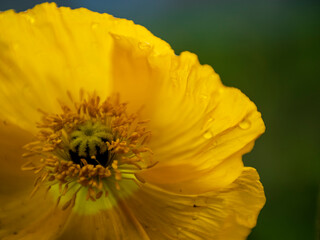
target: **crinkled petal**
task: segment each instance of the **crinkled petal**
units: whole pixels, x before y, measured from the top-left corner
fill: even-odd
[[[62,211],[61,209],[55,207],[55,203],[50,198],[44,199],[44,194],[40,191],[34,198],[25,197],[29,195],[22,195],[18,197],[9,199],[11,200],[1,204],[0,219],[1,223],[0,238],[4,240],[14,240],[18,239],[29,240],[40,239],[44,240],[55,239],[62,233],[65,223],[68,219],[71,210]]]
[[[245,239],[256,224],[257,217],[265,202],[265,198],[263,188],[259,181],[259,177],[255,169],[245,167],[239,178],[227,187],[214,192],[210,192],[200,195],[184,195],[167,192],[151,186],[144,186],[126,202],[151,239],[203,239],[221,240],[230,239],[234,240]]]
[[[24,239],[28,240],[39,239],[50,239],[60,233],[61,229],[66,218],[64,213],[54,210],[54,203],[48,198],[44,201],[44,194],[38,194],[32,198],[29,197],[33,189],[34,173],[25,172],[21,170],[21,165],[27,160],[22,158],[23,151],[22,146],[30,142],[33,138],[31,134],[13,124],[0,122],[0,127],[0,191],[0,220],[1,224],[0,233],[0,238],[5,240],[16,239]]]
[[[81,240],[94,239],[117,240],[148,240],[149,238],[145,230],[132,214],[130,209],[128,209],[123,206],[119,204],[111,209],[106,210],[102,210],[95,214],[91,215],[80,215],[77,213],[73,213],[66,225],[66,229],[62,234],[60,239],[76,239]]]
[[[126,20],[116,19],[109,15],[94,13],[84,9],[72,10],[45,3],[19,15],[10,10],[0,14],[0,84],[1,117],[24,129],[35,131],[35,123],[40,117],[39,108],[51,113],[59,112],[57,99],[68,103],[67,90],[76,95],[82,88],[89,92],[94,91],[102,98],[119,91],[122,100],[128,101],[131,111],[141,109],[142,117],[150,119],[149,128],[153,135],[150,145],[157,165],[136,175],[147,182],[141,189],[133,191],[125,198],[120,198],[108,207],[96,208],[93,214],[82,215],[78,212],[61,211],[53,208],[51,200],[38,207],[41,199],[12,201],[14,194],[4,195],[10,187],[1,186],[2,190],[0,197],[1,207],[0,217],[4,227],[0,231],[0,236],[9,239],[50,239],[59,237],[62,233],[61,239],[238,239],[244,239],[256,223],[257,216],[265,201],[263,190],[256,172],[250,168],[243,168],[242,155],[251,150],[255,140],[265,129],[261,116],[256,107],[246,96],[236,89],[223,86],[218,75],[208,65],[200,65],[195,55],[186,52],[176,57],[168,44],[154,36],[144,28]],[[0,161],[5,170],[11,168],[10,173],[4,173],[1,180],[6,181],[14,172],[23,177],[15,183],[8,182],[19,192],[25,194],[24,184],[31,186],[28,175],[24,176],[17,172],[17,164],[12,162],[18,152],[12,152],[23,144],[16,140],[3,128],[7,135],[2,138],[3,150]],[[22,130],[17,128],[17,138]]]
[[[125,19],[118,19],[106,14],[95,13],[85,9],[72,10],[64,7],[59,8],[53,3],[44,3],[30,10],[18,14],[11,10],[0,14],[0,74],[0,100],[2,104],[1,117],[6,119],[26,129],[35,130],[35,123],[40,117],[39,108],[47,112],[55,113],[59,111],[57,99],[68,103],[67,90],[76,96],[81,88],[89,92],[94,91],[102,98],[106,97],[114,90],[118,90],[111,74],[115,55],[120,54],[119,45],[122,36],[128,39],[140,39],[161,46],[158,48],[171,49],[166,43],[155,37],[145,28]],[[130,75],[130,69],[124,69],[126,63],[118,61],[122,66],[120,70]],[[141,72],[143,68],[136,69]],[[126,88],[125,84],[120,87]]]
[[[213,190],[227,185],[234,181],[240,174],[243,166],[241,156],[252,149],[255,139],[263,133],[265,129],[261,116],[253,102],[237,89],[223,86],[218,76],[210,66],[200,65],[195,55],[187,52],[176,58],[176,63],[172,62],[171,76],[166,85],[166,89],[159,89],[159,94],[154,98],[155,103],[151,113],[150,127],[153,135],[150,145],[154,153],[155,161],[159,162],[156,166],[139,174],[140,178],[169,190],[179,191],[183,187],[186,192],[195,194]]]
[[[150,117],[150,113],[157,107],[155,100],[156,97],[165,86],[165,79],[168,77],[171,60],[175,55],[169,45],[163,41],[157,38],[150,33],[142,35],[137,33],[130,36],[126,33],[119,34],[117,35],[113,34],[114,42],[114,46],[112,56],[112,77],[113,91],[119,93],[122,100],[129,103],[128,108],[134,112],[140,109],[144,109],[141,113],[143,117]]]
[[[119,92],[122,99],[129,102],[129,106],[133,109],[144,107],[143,115],[151,119],[150,126],[154,139],[150,144],[158,165],[144,176],[149,181],[155,184],[161,177],[160,168],[166,167],[170,168],[179,167],[181,175],[174,173],[171,178],[175,183],[184,181],[181,176],[207,177],[202,173],[211,172],[212,182],[221,183],[202,190],[207,191],[232,182],[240,174],[242,165],[239,153],[243,154],[245,149],[265,130],[260,114],[256,111],[256,106],[238,90],[224,87],[221,83],[218,75],[208,66],[201,66],[195,55],[186,52],[179,56],[175,56],[169,45],[154,36],[143,27],[126,20],[114,18],[110,15],[94,13],[85,9],[71,10],[67,8],[57,8],[55,4],[42,4],[29,11],[17,14],[12,11],[1,13],[0,20],[3,33],[0,38],[0,59],[2,63],[0,69],[0,98],[3,107],[1,111],[1,116],[28,130],[35,130],[35,123],[40,117],[39,108],[49,112],[58,112],[57,98],[68,103],[66,91],[76,94],[82,88],[88,91],[96,91],[102,98],[113,92]],[[212,170],[224,162],[228,162],[223,170],[228,177],[216,182],[218,174],[214,175]],[[251,125],[246,131],[240,130],[238,126]],[[234,156],[233,164],[226,160]],[[168,183],[168,188],[175,188]],[[196,172],[192,170],[196,166]]]

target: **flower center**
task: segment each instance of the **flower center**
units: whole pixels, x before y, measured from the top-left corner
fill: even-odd
[[[69,153],[72,161],[76,164],[80,164],[82,163],[81,159],[85,159],[87,163],[95,166],[99,164],[105,167],[111,165],[111,156],[107,148],[107,141],[110,145],[114,139],[111,129],[109,129],[104,125],[100,122],[87,121],[86,123],[80,126],[70,134],[71,141],[70,142],[70,148]]]
[[[47,186],[48,192],[54,185],[59,185],[59,191],[58,204],[62,197],[69,193],[72,187],[72,197],[64,203],[63,210],[74,205],[78,192],[83,189],[87,191],[86,199],[95,201],[103,195],[107,196],[110,189],[122,190],[120,186],[126,186],[125,181],[135,182],[137,186],[141,184],[136,176],[137,171],[153,166],[151,150],[146,145],[151,135],[145,125],[147,121],[141,121],[138,114],[127,114],[126,103],[121,103],[117,95],[108,98],[101,102],[99,97],[94,94],[84,98],[81,91],[79,101],[75,101],[69,92],[68,95],[74,106],[61,104],[62,114],[51,114],[41,111],[43,115],[42,121],[38,125],[39,131],[36,141],[28,144],[24,147],[27,151],[23,157],[34,157],[23,166],[21,170],[30,170],[39,175],[35,183],[33,194],[42,186]]]

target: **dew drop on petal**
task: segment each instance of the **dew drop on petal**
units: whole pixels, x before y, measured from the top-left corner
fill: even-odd
[[[171,66],[172,64],[172,69],[177,69],[179,66],[179,62],[177,61],[172,61]]]
[[[204,94],[203,93],[200,97],[201,99],[205,101],[206,100],[208,99],[208,96]]]
[[[92,29],[94,29],[98,28],[98,25],[100,24],[96,23],[92,23],[91,26]]]
[[[25,15],[26,19],[32,24],[34,24],[35,23],[35,19],[29,15]]]
[[[251,125],[250,121],[248,120],[243,120],[243,121],[239,123],[239,127],[244,130],[249,129]]]
[[[119,40],[121,40],[121,36],[117,35],[113,34],[115,35],[113,35],[114,39]]]
[[[142,50],[146,50],[151,48],[151,47],[150,43],[141,41],[141,42],[138,43],[138,47]]]
[[[219,88],[218,93],[220,95],[222,95],[225,91],[225,89],[223,88]]]
[[[204,124],[202,129],[204,130],[205,129],[209,129],[212,124],[212,122],[215,120],[211,117],[209,118],[208,118]]]
[[[207,139],[211,139],[213,136],[212,132],[208,131],[206,131],[203,135],[204,138]]]

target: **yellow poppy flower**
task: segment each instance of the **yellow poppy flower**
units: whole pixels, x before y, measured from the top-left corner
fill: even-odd
[[[242,156],[253,148],[255,139],[264,132],[265,126],[255,105],[237,89],[223,86],[219,77],[210,66],[199,64],[196,55],[185,51],[177,57],[167,43],[156,37],[143,27],[124,19],[118,19],[106,14],[98,14],[85,9],[58,8],[55,4],[45,3],[25,12],[16,13],[12,10],[0,13],[0,117],[0,177],[1,181],[0,202],[0,239],[221,239],[245,239],[255,225],[259,213],[265,202],[264,192],[255,169],[243,166]]]

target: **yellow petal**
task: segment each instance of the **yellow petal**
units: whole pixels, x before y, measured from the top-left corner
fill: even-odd
[[[129,103],[128,107],[133,111],[142,107],[144,107],[152,111],[154,104],[154,98],[158,95],[160,90],[164,83],[164,79],[168,76],[171,59],[174,55],[174,54],[169,45],[163,41],[157,38],[148,32],[141,31],[141,33],[137,31],[134,37],[130,36],[126,33],[113,35],[114,39],[114,45],[111,64],[112,64],[112,80],[114,92],[119,92],[122,100]],[[148,115],[145,111],[143,114]]]
[[[33,139],[31,134],[12,124],[0,122],[0,183],[0,196],[3,198],[8,199],[21,191],[25,192],[27,190],[31,191],[33,184],[34,178],[34,174],[27,172],[21,171],[21,165],[27,160],[22,158],[23,151],[22,146],[28,143]]]
[[[0,77],[0,100],[2,105],[1,112],[2,117],[26,129],[35,130],[35,122],[39,121],[40,115],[37,110],[39,108],[48,112],[56,113],[59,109],[57,99],[68,102],[66,91],[70,91],[73,95],[77,95],[80,89],[97,92],[101,98],[108,96],[111,92],[118,91],[119,83],[123,91],[124,99],[128,99],[125,94],[128,89],[133,92],[129,85],[125,86],[126,76],[132,74],[132,68],[141,63],[137,62],[130,67],[126,61],[121,58],[121,53],[130,54],[122,50],[125,44],[134,44],[135,49],[143,49],[145,44],[152,44],[168,51],[170,47],[163,41],[155,37],[143,27],[124,19],[117,19],[107,14],[98,14],[85,9],[72,10],[68,8],[57,8],[55,4],[44,3],[31,10],[17,14],[11,10],[0,14]],[[139,73],[130,76],[138,78],[144,69],[139,68]],[[122,82],[115,76],[120,70],[124,75],[119,77]],[[141,59],[143,54],[137,57]]]
[[[75,94],[81,88],[88,90],[96,90],[102,98],[112,92],[119,92],[124,100],[128,100],[131,106],[137,108],[146,103],[145,115],[151,119],[150,127],[155,139],[151,144],[159,168],[165,160],[169,166],[178,165],[197,165],[198,172],[185,172],[186,177],[192,175],[198,176],[202,171],[210,171],[226,159],[240,151],[264,131],[263,123],[254,105],[238,90],[226,88],[221,84],[219,77],[209,66],[201,66],[195,55],[186,52],[179,56],[175,56],[169,45],[154,36],[144,28],[126,20],[116,19],[106,14],[99,14],[83,9],[73,11],[67,8],[58,8],[53,4],[43,4],[27,12],[18,14],[9,11],[0,15],[2,30],[0,60],[4,63],[0,69],[1,82],[0,88],[3,105],[2,116],[22,127],[31,130],[35,130],[35,123],[39,118],[38,108],[51,112],[58,112],[56,98],[67,101],[65,92],[69,90]],[[238,156],[234,161],[235,174],[227,182],[234,180],[241,170]],[[250,125],[250,131],[233,132],[238,123],[242,126]],[[188,167],[181,167],[182,171]],[[223,170],[230,173],[230,169]],[[246,120],[251,117],[251,122]],[[176,183],[179,179],[173,179]]]
[[[66,239],[81,238],[146,239],[244,239],[249,233],[265,200],[263,190],[254,169],[243,168],[242,155],[251,150],[255,140],[264,130],[264,124],[254,104],[238,90],[223,86],[218,76],[210,66],[200,65],[195,55],[186,52],[176,57],[168,44],[155,37],[144,28],[126,20],[116,19],[109,15],[93,13],[84,9],[57,8],[55,4],[42,4],[29,11],[17,14],[10,10],[0,14],[0,85],[1,117],[24,129],[35,131],[35,122],[39,120],[38,108],[53,113],[58,113],[57,98],[67,103],[67,90],[76,95],[82,88],[88,91],[95,91],[103,98],[113,92],[119,92],[122,99],[129,102],[130,108],[136,110],[144,106],[142,116],[151,119],[149,127],[153,134],[150,145],[154,153],[154,160],[159,162],[156,166],[140,173],[138,177],[147,181],[146,185],[139,190],[135,187],[126,198],[116,198],[107,206],[90,208],[90,214],[82,214],[75,210],[62,237]],[[37,201],[28,205],[23,211],[19,211],[19,201],[6,206],[0,216],[5,226],[0,235],[15,240],[15,232],[26,239],[48,239],[58,237],[61,230],[61,226],[68,218],[68,212],[55,212],[50,208],[39,207],[34,214],[30,214]],[[28,218],[15,226],[13,218],[28,213]],[[2,155],[1,163],[7,170],[6,156]],[[1,195],[0,202],[4,203],[11,198]],[[11,145],[6,145],[7,136],[2,139],[4,148]],[[79,200],[74,209],[81,207],[83,203]],[[28,182],[19,181],[18,188]],[[36,228],[40,223],[44,225],[42,229]],[[9,153],[11,160],[15,154]]]
[[[171,75],[175,76],[174,80],[167,81],[166,90],[160,89],[161,94],[157,95],[151,117],[150,126],[153,136],[150,146],[154,153],[155,161],[159,162],[156,166],[139,174],[139,176],[149,182],[169,190],[178,192],[183,188],[188,194],[204,192],[228,185],[238,177],[242,170],[242,155],[252,150],[254,140],[264,132],[265,126],[255,105],[243,94],[238,89],[225,87],[221,83],[218,75],[208,66],[200,65],[195,55],[186,52],[177,58],[177,67],[172,70]],[[187,182],[194,183],[187,186]]]
[[[0,239],[48,239],[59,233],[61,222],[66,218],[60,215],[66,213],[53,213],[53,209],[54,203],[48,198],[45,202],[43,192],[37,194],[31,199],[28,197],[33,189],[34,175],[33,173],[22,171],[20,166],[27,160],[22,158],[23,151],[22,146],[30,142],[33,138],[31,134],[12,124],[0,122],[0,129],[0,206],[1,204],[0,219],[1,224],[0,235]],[[43,224],[40,229],[39,223]]]
[[[146,182],[151,183],[169,191],[186,194],[199,194],[211,191],[215,191],[228,185],[234,181],[239,176],[243,170],[242,153],[248,150],[244,149],[238,153],[227,158],[220,164],[211,168],[203,169],[199,168],[194,164],[190,163],[172,164],[162,164],[154,168],[149,169],[138,174],[138,176],[146,181]],[[246,148],[253,148],[249,144]]]
[[[100,211],[93,215],[80,215],[76,213],[73,213],[68,222],[66,228],[61,237],[61,239],[75,239],[79,240],[96,239],[125,240],[145,240],[149,239],[149,238],[145,231],[140,224],[140,223],[133,219],[135,216],[130,216],[130,212],[122,206],[115,206],[114,208]]]
[[[25,240],[44,239],[42,240],[56,239],[62,232],[65,222],[67,221],[70,214],[70,210],[63,211],[55,207],[55,203],[50,199],[48,198],[44,201],[43,191],[32,198],[31,199],[22,195],[16,198],[12,198],[8,201],[1,204],[0,219],[1,223],[0,238],[4,240],[10,240],[21,239]]]
[[[210,239],[214,240],[237,239],[245,239],[252,229],[256,224],[257,217],[265,202],[264,192],[257,173],[254,168],[244,168],[244,170],[236,181],[221,190],[196,196],[174,194],[160,189],[145,185],[127,201],[128,205],[151,239]]]

